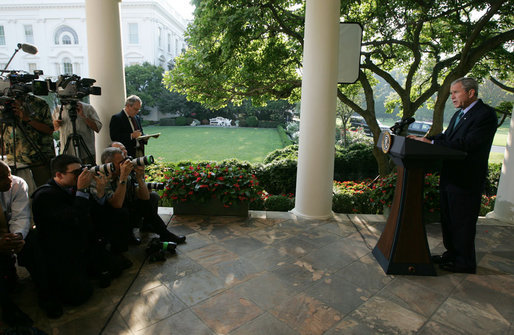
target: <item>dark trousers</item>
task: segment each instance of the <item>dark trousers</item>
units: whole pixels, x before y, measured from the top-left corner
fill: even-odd
[[[441,219],[443,239],[443,243],[448,252],[448,256],[455,261],[456,265],[462,267],[476,269],[475,241],[476,229],[476,224],[480,210],[481,196],[480,192],[452,192],[441,190]]]
[[[132,227],[131,224],[131,220],[129,210],[125,208],[114,208],[107,204],[103,205],[104,206],[94,205],[92,212],[95,235],[98,239],[104,239],[106,243],[109,243],[111,252],[116,253],[124,252],[128,250],[128,242]]]

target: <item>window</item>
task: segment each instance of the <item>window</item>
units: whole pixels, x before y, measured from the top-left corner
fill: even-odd
[[[132,44],[137,44],[139,43],[138,34],[138,24],[136,23],[129,23],[129,43]]]
[[[34,73],[35,70],[37,70],[37,64],[35,63],[28,63],[28,69],[29,73]]]
[[[168,38],[167,45],[168,53],[171,53],[171,34],[168,33]]]
[[[71,45],[72,43],[71,37],[69,35],[65,34],[63,34],[62,37],[62,44],[65,45]]]
[[[34,43],[34,41],[33,30],[32,25],[24,25],[25,39],[26,42],[29,43]]]
[[[73,74],[73,66],[70,59],[68,58],[64,58],[63,61],[63,74],[67,74],[69,75]]]
[[[158,29],[158,45],[161,49],[162,47],[162,29],[160,26]]]
[[[54,43],[57,45],[62,44],[64,45],[77,44],[79,43],[78,38],[78,34],[71,27],[67,26],[60,26],[56,31],[54,37]]]
[[[177,39],[175,39],[175,55],[178,56],[179,54],[179,40]]]
[[[4,26],[0,26],[0,45],[4,45],[6,44],[5,39],[5,37]]]

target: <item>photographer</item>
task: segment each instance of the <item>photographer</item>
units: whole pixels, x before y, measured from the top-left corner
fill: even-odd
[[[15,265],[17,255],[21,256],[24,250],[25,240],[29,232],[31,221],[27,183],[22,179],[16,176],[12,176],[9,166],[4,162],[0,160],[0,203],[1,207],[0,216],[0,305],[2,309],[2,318],[4,322],[11,326],[28,326],[32,325],[32,320],[15,305],[10,296],[16,285],[17,281],[17,277]]]
[[[106,218],[114,219],[119,218],[125,223],[124,230],[128,231],[129,237],[133,227],[137,226],[142,217],[152,232],[157,233],[162,241],[174,242],[178,244],[185,242],[185,236],[178,236],[167,230],[166,225],[157,213],[158,207],[154,197],[159,195],[152,196],[145,183],[144,166],[135,166],[130,160],[124,157],[122,149],[110,147],[104,150],[101,158],[103,163],[114,163],[116,171],[115,170],[114,177],[106,187],[105,194],[112,213],[112,209],[118,209],[121,213],[106,215]]]
[[[96,176],[91,172],[82,168],[80,158],[68,155],[60,155],[53,159],[51,163],[53,178],[46,184],[37,189],[33,195],[33,212],[39,250],[38,255],[38,272],[32,274],[39,292],[40,305],[46,312],[48,317],[55,318],[62,315],[62,302],[77,305],[86,301],[92,295],[92,287],[89,281],[87,271],[89,242],[92,231],[90,212],[89,187],[93,178],[96,183],[96,193],[102,196],[104,192],[105,182],[102,175]]]
[[[69,135],[73,134],[72,119],[73,117],[76,121],[76,133],[81,136],[88,150],[92,156],[91,162],[86,151],[81,148],[80,157],[83,161],[89,164],[95,164],[95,132],[97,133],[102,129],[102,124],[96,111],[92,105],[79,101],[76,104],[76,110],[72,110],[71,117],[70,119],[70,109],[72,109],[73,104],[65,104],[56,107],[53,114],[53,121],[54,131],[60,131],[60,153],[62,154],[67,143]],[[78,155],[74,151],[73,143],[69,144],[66,154]]]
[[[30,166],[34,180],[37,186],[44,184],[50,177],[49,162],[51,158],[55,156],[55,152],[52,135],[53,131],[53,125],[48,104],[42,99],[30,94],[17,96],[13,104],[13,112],[15,120],[15,126],[6,128],[3,138],[5,149],[9,159],[13,159],[9,156],[15,154],[17,163],[24,163]],[[16,134],[15,138],[13,135],[13,130]],[[15,142],[17,148],[13,148]]]

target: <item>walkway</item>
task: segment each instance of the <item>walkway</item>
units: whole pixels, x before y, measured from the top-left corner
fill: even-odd
[[[166,215],[174,232],[188,235],[187,244],[178,247],[178,254],[158,263],[144,263],[136,276],[144,258],[144,247],[132,247],[129,256],[136,264],[106,289],[97,289],[90,302],[78,308],[66,308],[64,316],[57,320],[47,320],[34,302],[33,288],[29,279],[23,280],[19,303],[21,308],[32,316],[37,326],[50,334],[98,334],[121,298],[121,303],[103,334],[174,334],[187,335],[228,334],[232,335],[353,334],[385,333],[390,334],[514,334],[514,227],[503,225],[497,221],[481,219],[478,227],[477,246],[479,266],[477,275],[453,274],[438,270],[438,277],[386,276],[371,254],[384,224],[383,216],[339,215],[328,221],[311,221],[299,219],[288,213],[254,211],[249,218],[184,216]],[[436,252],[442,249],[439,225],[430,223],[427,228],[431,250]],[[133,278],[137,279],[123,297]]]

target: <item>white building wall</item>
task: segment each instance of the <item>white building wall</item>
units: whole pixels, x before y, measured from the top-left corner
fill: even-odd
[[[35,56],[19,51],[11,63],[8,69],[29,71],[34,68],[40,69],[44,71],[45,76],[55,77],[64,73],[64,60],[68,59],[73,66],[73,73],[88,78],[89,70],[87,56],[87,43],[85,13],[85,0],[0,0],[0,26],[4,26],[5,45],[0,45],[0,64],[3,68],[19,43],[28,43],[33,44],[40,50]],[[169,62],[178,55],[176,50],[180,51],[185,47],[184,34],[187,23],[171,6],[167,0],[123,0],[121,4],[122,34],[123,51],[125,65],[141,64],[145,62],[155,65],[162,65],[166,69]],[[73,34],[63,33],[72,38],[72,44],[55,44],[55,35],[60,27],[70,27],[75,32],[78,43],[75,43]],[[138,43],[129,43],[129,23],[138,23]],[[33,31],[33,42],[26,41],[24,25],[32,25]],[[160,48],[158,42],[158,32],[159,26],[162,30],[162,39]],[[168,33],[171,37],[172,45],[168,52]],[[174,46],[178,40],[178,49]]]

